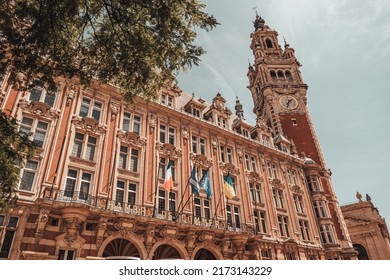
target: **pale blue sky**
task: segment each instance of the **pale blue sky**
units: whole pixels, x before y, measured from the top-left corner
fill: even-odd
[[[178,78],[180,87],[185,91],[210,101],[218,91],[227,99],[227,104],[233,112],[236,94],[244,105],[246,119],[253,124],[256,116],[252,113],[253,104],[246,75],[248,66],[248,58],[253,64],[253,56],[249,48],[250,40],[250,33],[254,30],[252,21],[255,17],[254,7],[265,20],[267,25],[279,32],[279,44],[283,46],[283,36],[296,52],[296,56],[302,65],[301,69],[304,81],[308,86],[308,105],[327,164],[333,173],[332,181],[341,205],[357,201],[355,195],[357,190],[364,196],[367,192],[383,217],[390,219],[390,89],[390,0],[324,0],[320,1],[306,0],[203,0],[207,5],[206,10],[217,18],[221,25],[210,32],[201,32],[197,42],[207,50],[199,67],[195,67],[185,74],[181,73]]]

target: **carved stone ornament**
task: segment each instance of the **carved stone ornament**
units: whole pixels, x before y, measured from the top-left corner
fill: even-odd
[[[290,189],[292,192],[300,195],[304,194],[304,192],[301,187],[297,185],[293,185]]]
[[[214,153],[217,151],[218,146],[218,142],[217,138],[214,138],[214,136],[211,140],[211,142]]]
[[[65,233],[64,240],[68,243],[72,243],[76,240],[77,240],[80,228],[81,228],[81,222],[78,218],[74,218],[71,220],[65,220],[65,227],[64,225]]]
[[[274,178],[273,180],[272,178],[271,184],[275,187],[279,189],[283,189],[284,187],[281,180],[276,178]]]
[[[203,231],[199,236],[198,239],[202,242],[211,243],[213,242],[215,238],[215,234],[212,232],[207,231]]]
[[[191,254],[194,248],[195,248],[196,242],[196,234],[193,232],[191,232],[187,234],[186,241],[186,246],[189,253]]]
[[[79,89],[73,85],[69,84],[68,83],[66,90],[66,100],[67,100],[66,102],[68,106],[70,105],[72,101],[75,97],[77,92],[78,92]]]
[[[260,183],[264,181],[264,178],[259,173],[252,171],[251,172],[247,171],[245,174],[249,181]]]
[[[153,114],[149,114],[148,119],[148,124],[151,130],[153,130],[156,126],[156,124],[157,120],[155,115]]]
[[[228,251],[231,244],[231,242],[228,238],[224,238],[221,243],[221,249],[222,253],[225,258],[228,256]]]
[[[149,254],[154,243],[156,242],[155,237],[155,228],[152,226],[148,226],[148,227],[145,233],[145,240],[146,248]]]
[[[35,243],[38,244],[43,236],[45,230],[49,215],[49,211],[47,210],[41,210],[38,218],[36,222],[35,221],[36,226],[35,239]]]
[[[177,239],[179,236],[179,232],[177,228],[169,226],[167,226],[163,228],[159,232],[162,237],[170,239]]]
[[[233,175],[238,176],[239,174],[239,168],[234,165],[230,163],[222,163],[221,161],[220,166],[220,167],[224,174],[226,173],[226,174],[230,172]]]
[[[135,221],[131,220],[124,219],[120,219],[120,220],[114,223],[114,228],[120,231],[121,235],[123,236],[127,235],[127,233],[136,231],[136,227],[137,229]]]
[[[195,162],[196,160],[197,165],[204,169],[207,169],[211,167],[212,165],[212,159],[205,156],[206,155],[190,153],[190,159]]]
[[[107,229],[107,220],[101,220],[98,226],[97,231],[97,238],[96,245],[99,249],[102,244],[104,239],[104,235]]]
[[[60,116],[60,112],[59,111],[54,109],[45,103],[37,101],[31,101],[31,102],[24,99],[21,99],[20,103],[19,104],[21,108],[25,111],[29,112],[34,115],[48,118],[52,119],[56,119]]]
[[[96,133],[102,134],[106,132],[106,127],[102,125],[99,124],[95,119],[87,117],[84,117],[82,118],[78,116],[73,116],[71,121],[76,127],[81,129],[82,130],[90,131]]]
[[[297,93],[298,90],[294,88],[277,88],[276,87],[275,92],[279,94],[289,95]]]
[[[116,101],[110,101],[109,107],[111,112],[111,118],[113,121],[119,112],[120,107],[120,103]]]
[[[161,155],[166,156],[171,156],[176,158],[181,157],[182,153],[182,150],[171,144],[167,143],[157,143],[156,146],[157,150],[159,151]]]
[[[189,138],[189,131],[188,127],[183,127],[182,130],[182,135],[183,139],[188,140]]]
[[[119,139],[125,142],[133,144],[137,146],[145,146],[146,144],[146,139],[143,137],[134,132],[130,131],[124,132],[126,131],[118,131],[117,136]]]

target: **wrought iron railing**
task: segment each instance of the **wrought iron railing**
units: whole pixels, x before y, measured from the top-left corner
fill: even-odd
[[[99,209],[116,212],[124,213],[135,216],[149,217],[156,219],[175,222],[180,224],[184,224],[205,227],[230,231],[234,232],[238,232],[254,233],[253,226],[244,223],[236,224],[235,223],[231,224],[225,220],[217,219],[206,219],[197,217],[191,214],[174,211],[162,210],[157,207],[140,205],[123,203],[117,201],[99,197],[95,197],[87,193],[78,191],[73,191],[73,192],[61,190],[54,190],[48,189],[43,193],[43,198],[67,203],[76,203]]]

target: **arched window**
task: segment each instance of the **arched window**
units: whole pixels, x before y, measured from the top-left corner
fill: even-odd
[[[358,251],[358,260],[369,260],[367,252],[364,246],[363,246],[359,244],[353,244],[354,249]]]
[[[285,73],[286,80],[287,79],[292,80],[292,76],[290,71],[288,69]]]
[[[265,40],[267,48],[273,48],[273,46],[272,41],[268,38]]]
[[[283,71],[279,70],[277,73],[278,79],[285,79],[285,77]]]
[[[277,75],[276,75],[275,71],[271,70],[270,73],[272,79],[277,79]]]

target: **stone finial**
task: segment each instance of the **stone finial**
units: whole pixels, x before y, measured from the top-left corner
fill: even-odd
[[[369,194],[366,194],[366,201],[371,202],[371,196],[370,198]]]
[[[360,201],[358,202],[362,202],[362,196],[357,190],[356,194],[356,198]]]

